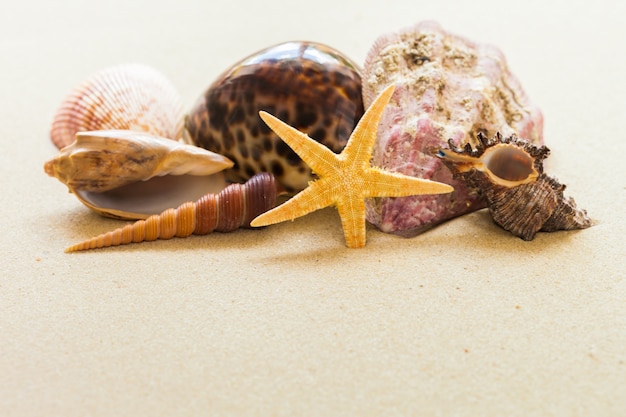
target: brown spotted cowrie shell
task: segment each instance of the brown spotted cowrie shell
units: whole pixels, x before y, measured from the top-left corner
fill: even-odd
[[[289,147],[263,123],[259,116],[259,111],[265,111],[272,114],[338,153],[343,149],[352,131],[363,114],[360,71],[357,65],[333,48],[315,42],[287,42],[260,51],[242,60],[223,73],[202,95],[186,119],[185,126],[185,140],[214,152],[222,154],[235,162],[235,167],[225,172],[229,180],[242,182],[259,172],[271,172],[289,193],[303,189],[312,178],[311,171]]]

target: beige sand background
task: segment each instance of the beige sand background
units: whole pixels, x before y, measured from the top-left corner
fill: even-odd
[[[626,139],[623,126],[626,115],[625,3],[605,0],[428,2],[406,1],[160,1],[110,0],[105,2],[24,0],[0,5],[0,123],[2,190],[0,309],[0,416],[626,416],[626,287],[625,274]],[[523,242],[496,227],[485,212],[470,214],[408,241],[369,229],[367,246],[361,250],[345,249],[337,213],[330,208],[298,220],[257,231],[243,231],[70,255],[62,253],[65,246],[119,225],[89,212],[41,169],[44,161],[56,153],[47,136],[53,111],[70,88],[96,70],[129,60],[154,65],[173,79],[189,107],[216,76],[234,62],[259,49],[285,40],[304,39],[329,43],[361,63],[377,36],[426,19],[436,19],[447,29],[500,47],[530,96],[545,112],[545,138],[552,151],[547,170],[568,185],[568,191],[599,223],[586,231],[540,235],[532,242]]]

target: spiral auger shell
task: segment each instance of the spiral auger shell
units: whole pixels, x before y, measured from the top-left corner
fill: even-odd
[[[71,252],[137,243],[162,239],[170,239],[174,237],[186,237],[192,234],[203,235],[214,231],[223,232],[229,232],[241,227],[248,227],[252,219],[275,206],[278,192],[274,176],[268,173],[260,173],[251,178],[244,184],[231,184],[217,194],[208,194],[202,197],[195,202],[185,202],[176,209],[172,208],[161,213],[100,235],[93,238],[66,248],[65,252]]]

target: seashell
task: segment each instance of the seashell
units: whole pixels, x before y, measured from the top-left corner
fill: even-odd
[[[155,137],[146,133],[124,130],[106,130],[76,133],[76,141],[62,149],[58,155],[45,163],[44,169],[47,174],[58,179],[88,207],[103,215],[116,218],[135,219],[147,217],[190,200],[194,200],[207,193],[221,189],[226,185],[221,171],[232,166],[232,162],[224,157],[203,149],[164,138]]]
[[[51,140],[60,149],[71,144],[77,132],[115,129],[140,131],[161,137],[176,139],[182,133],[183,112],[182,99],[173,84],[160,72],[148,66],[140,64],[123,64],[104,69],[89,77],[72,91],[61,104],[54,117],[50,133]]]
[[[543,117],[539,109],[530,102],[521,85],[509,70],[502,52],[494,47],[480,44],[445,31],[435,22],[423,22],[411,28],[380,37],[369,51],[363,70],[363,99],[366,107],[388,85],[395,84],[396,88],[379,126],[372,164],[382,168],[421,178],[447,183],[456,189],[450,194],[372,199],[366,202],[367,219],[382,231],[408,236],[414,236],[448,219],[485,207],[485,201],[459,180],[453,178],[450,172],[436,156],[439,148],[444,147],[450,137],[456,146],[475,142],[479,132],[500,131],[507,135],[516,133],[537,145],[542,144]]]
[[[185,120],[185,140],[197,145],[226,156],[235,162],[234,168],[225,173],[230,181],[240,182],[259,172],[272,172],[287,191],[292,192],[304,189],[312,177],[310,168],[258,118],[259,111],[265,111],[274,115],[338,153],[342,150],[363,112],[361,93],[361,83],[358,66],[333,48],[314,42],[287,42],[260,51],[237,63],[221,75],[204,93]]]
[[[231,184],[217,194],[208,194],[202,197],[195,202],[187,202],[174,209],[169,209],[157,215],[150,216],[145,220],[141,220],[67,248],[65,252],[71,252],[150,241],[158,239],[169,239],[173,237],[186,237],[192,234],[203,235],[214,231],[229,232],[241,227],[248,227],[252,219],[275,206],[277,194],[277,187],[273,176],[268,173],[260,173],[251,178],[244,184]]]
[[[543,160],[549,155],[549,149],[545,146],[538,147],[519,139],[514,135],[504,138],[499,133],[491,140],[479,132],[479,142],[474,151],[469,144],[462,148],[455,147],[453,139],[449,141],[450,150],[442,149],[439,153],[443,163],[450,168],[455,177],[465,181],[470,188],[475,190],[485,198],[494,221],[506,230],[525,240],[532,240],[537,232],[542,231],[549,232],[561,230],[583,229],[591,226],[593,222],[587,215],[586,211],[577,208],[573,198],[565,197],[563,193],[565,186],[543,172]]]

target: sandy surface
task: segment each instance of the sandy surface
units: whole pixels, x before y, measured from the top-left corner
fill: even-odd
[[[0,279],[0,416],[297,416],[409,416],[626,416],[626,296],[625,265],[626,148],[622,126],[626,116],[625,3],[605,1],[579,2],[428,2],[320,1],[297,7],[291,2],[174,2],[124,1],[92,2],[27,0],[0,6],[0,125],[3,215],[0,248],[4,268]],[[360,63],[377,36],[425,19],[437,19],[447,29],[500,47],[530,96],[545,112],[545,140],[552,150],[546,169],[566,184],[568,193],[599,222],[591,230],[540,235],[532,243],[517,239],[496,227],[484,210],[452,221],[414,239],[404,239],[368,229],[368,245],[362,250],[345,249],[337,212],[329,208],[292,222],[257,230],[165,241],[72,255],[62,253],[65,246],[120,225],[89,212],[58,182],[43,174],[43,162],[55,154],[47,133],[55,108],[71,87],[99,68],[131,60],[155,66],[170,77],[190,107],[204,88],[231,63],[261,48],[286,40],[305,39],[331,44]]]

